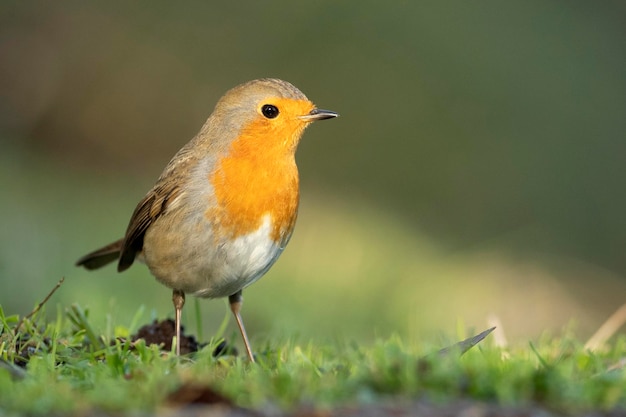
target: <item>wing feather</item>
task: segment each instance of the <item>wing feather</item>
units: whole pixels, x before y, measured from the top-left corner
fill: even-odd
[[[170,182],[158,184],[140,201],[132,215],[125,236],[118,265],[118,271],[121,272],[130,267],[139,253],[143,250],[144,237],[147,230],[156,220],[167,212],[168,204],[180,195],[180,188],[171,181]]]

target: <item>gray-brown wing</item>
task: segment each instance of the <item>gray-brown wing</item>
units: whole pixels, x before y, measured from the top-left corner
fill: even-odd
[[[158,185],[149,192],[140,202],[133,213],[127,229],[118,263],[118,271],[122,272],[132,265],[137,254],[142,251],[143,247],[145,233],[153,222],[161,216],[165,211],[169,202],[173,200],[178,196],[180,191],[179,187],[170,184]]]

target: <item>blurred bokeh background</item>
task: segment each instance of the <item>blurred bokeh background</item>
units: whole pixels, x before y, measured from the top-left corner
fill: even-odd
[[[298,153],[302,190],[300,219],[290,246],[268,275],[245,292],[244,318],[255,341],[296,333],[306,340],[341,336],[358,341],[396,333],[416,341],[441,333],[452,334],[459,325],[483,329],[490,314],[498,316],[509,339],[523,341],[549,331],[556,332],[573,323],[581,337],[589,336],[626,298],[626,163],[626,4],[618,1],[404,2],[355,1],[150,2],[1,2],[0,9],[0,303],[7,313],[28,313],[63,275],[67,281],[51,301],[51,312],[75,302],[90,308],[95,322],[105,327],[108,319],[127,326],[140,305],[145,306],[144,323],[152,317],[173,316],[169,290],[155,282],[141,264],[120,275],[112,267],[90,273],[72,266],[77,257],[123,235],[131,212],[173,154],[198,131],[219,97],[228,89],[244,81],[267,76],[283,78],[300,87],[318,106],[338,111],[342,118],[314,125],[306,133]],[[227,311],[224,300],[201,302],[205,337],[216,330]],[[189,330],[195,329],[193,301],[189,301],[184,316]]]

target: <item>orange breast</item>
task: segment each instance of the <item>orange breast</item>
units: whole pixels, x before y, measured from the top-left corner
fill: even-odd
[[[264,217],[269,214],[272,221],[271,239],[281,243],[291,232],[295,223],[299,199],[299,185],[298,174],[294,156],[299,138],[304,128],[274,124],[265,119],[259,118],[248,125],[231,145],[229,153],[216,163],[216,170],[208,177],[214,189],[217,205],[206,212],[207,218],[213,223],[216,237],[238,237],[255,231],[260,227]]]

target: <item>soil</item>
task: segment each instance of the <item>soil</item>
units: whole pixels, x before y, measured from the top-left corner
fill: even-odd
[[[175,322],[171,318],[160,321],[155,320],[152,324],[146,325],[140,328],[137,333],[131,336],[131,340],[134,342],[140,339],[144,339],[147,345],[155,344],[160,345],[161,350],[171,353],[172,345],[172,341],[175,334]],[[181,355],[192,353],[197,351],[207,345],[202,344],[197,341],[194,336],[186,335],[184,326],[181,326],[181,342],[180,340]],[[213,356],[219,356],[225,354],[236,356],[238,351],[233,347],[227,344],[226,341],[223,341],[214,349]]]

